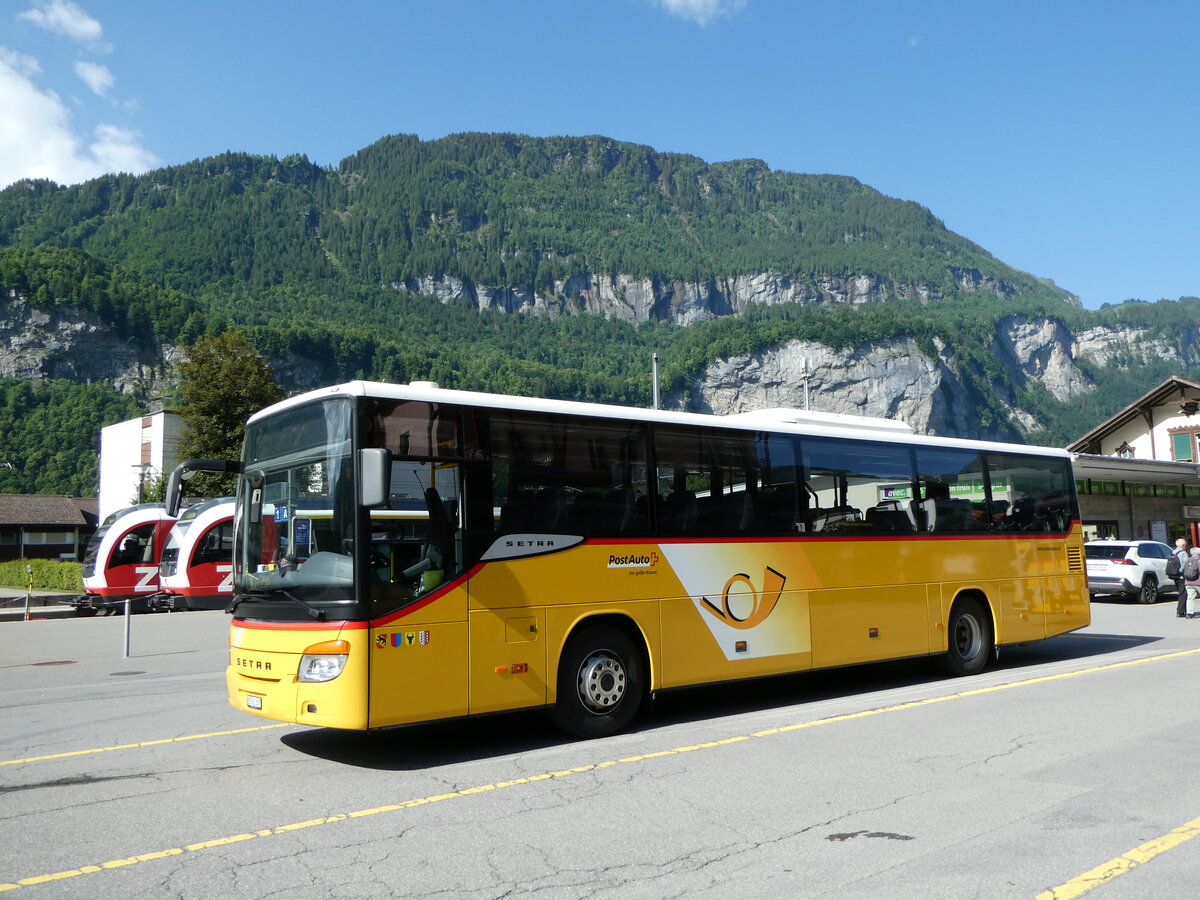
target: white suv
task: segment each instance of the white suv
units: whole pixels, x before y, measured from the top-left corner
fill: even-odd
[[[1154,541],[1129,541],[1099,540],[1085,543],[1085,548],[1088,588],[1091,595],[1118,595],[1131,599],[1135,597],[1142,603],[1150,604],[1157,601],[1160,593],[1176,593],[1175,580],[1166,574],[1166,565],[1172,549],[1168,545]]]

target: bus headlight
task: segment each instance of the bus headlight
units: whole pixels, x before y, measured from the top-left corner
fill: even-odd
[[[300,661],[297,679],[301,682],[328,682],[338,677],[345,667],[350,648],[349,642],[342,640],[335,640],[312,645],[305,649]]]

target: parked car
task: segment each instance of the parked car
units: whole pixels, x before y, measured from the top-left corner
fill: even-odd
[[[1172,549],[1167,545],[1156,541],[1132,541],[1098,540],[1085,543],[1085,554],[1089,594],[1094,596],[1117,595],[1149,604],[1156,602],[1160,594],[1177,592],[1174,580],[1166,574],[1166,565]]]

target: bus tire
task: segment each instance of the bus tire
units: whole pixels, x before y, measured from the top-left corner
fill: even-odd
[[[986,605],[977,599],[970,597],[962,597],[955,602],[950,613],[948,633],[948,651],[940,659],[941,668],[948,674],[962,676],[978,674],[985,668],[995,648],[992,620]]]
[[[637,713],[644,691],[643,659],[629,636],[619,629],[610,625],[586,626],[570,638],[559,660],[556,701],[551,717],[561,729],[575,736],[588,739],[612,735],[625,729]]]

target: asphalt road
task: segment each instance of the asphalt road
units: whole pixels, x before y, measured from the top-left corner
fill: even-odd
[[[1066,898],[1189,897],[1200,876],[1200,793],[1192,766],[1200,748],[1200,620],[1178,620],[1171,601],[1149,607],[1096,603],[1089,630],[1005,653],[997,666],[971,679],[940,680],[922,660],[665,694],[628,734],[585,743],[564,739],[537,713],[410,728],[372,737],[275,725],[231,709],[224,698],[226,616],[219,612],[132,617],[130,658],[124,658],[122,617],[0,623],[0,891],[33,898],[611,897]]]

